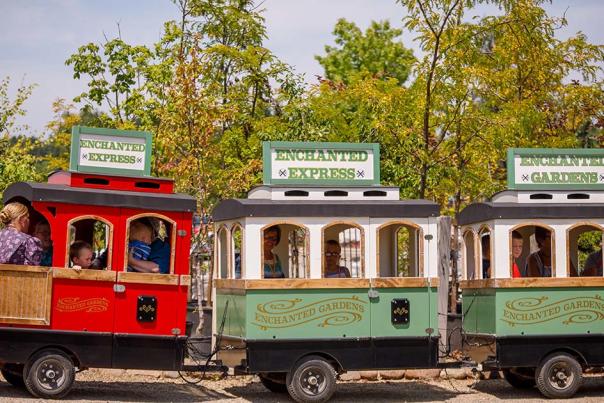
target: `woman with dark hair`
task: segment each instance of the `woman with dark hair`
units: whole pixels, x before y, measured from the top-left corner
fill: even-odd
[[[551,234],[549,230],[541,227],[535,227],[535,239],[538,245],[539,249],[538,251],[531,254],[527,259],[526,272],[526,277],[551,277],[552,273],[551,244]]]
[[[4,263],[20,265],[32,265],[39,266],[43,255],[43,251],[40,240],[32,236],[27,233],[30,224],[29,211],[25,205],[17,202],[7,203],[0,212],[0,220],[4,226],[0,233],[0,263]]]
[[[264,278],[284,278],[285,276],[282,270],[281,264],[278,256],[271,250],[280,243],[281,235],[281,231],[279,226],[275,225],[264,230],[263,239]]]

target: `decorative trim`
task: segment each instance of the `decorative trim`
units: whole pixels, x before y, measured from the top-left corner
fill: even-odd
[[[362,288],[437,288],[440,283],[438,278],[377,278],[371,279],[357,278],[335,279],[274,279],[252,280],[223,280],[219,279],[215,280],[215,287],[217,291],[223,292],[223,290],[237,290],[288,289],[339,289]]]
[[[593,277],[547,278],[532,277],[528,278],[498,279],[474,280],[465,280],[461,281],[460,285],[462,289],[477,289],[512,288],[542,288],[585,287],[600,287],[604,286],[604,277]]]
[[[146,273],[128,272],[117,272],[117,282],[120,283],[152,284],[161,285],[179,285],[179,275],[169,274]]]
[[[98,281],[115,282],[117,277],[116,272],[109,270],[93,270],[87,269],[77,270],[70,268],[53,268],[52,274],[54,279],[88,280],[86,281]]]

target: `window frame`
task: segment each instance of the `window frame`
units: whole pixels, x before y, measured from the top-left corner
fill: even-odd
[[[545,229],[550,232],[551,240],[551,253],[552,275],[549,277],[522,277],[525,278],[556,278],[556,271],[557,267],[556,256],[556,245],[555,232],[554,228],[546,224],[536,221],[530,221],[517,224],[510,228],[508,232],[508,239],[509,251],[508,255],[509,275],[511,280],[513,278],[512,265],[512,232],[521,228],[529,226],[536,227],[540,227]],[[530,236],[529,241],[530,243]]]
[[[565,232],[566,238],[566,250],[565,248],[566,256],[566,277],[569,278],[571,277],[570,268],[571,264],[570,243],[570,235],[571,231],[577,228],[582,226],[591,227],[595,230],[598,230],[602,232],[601,242],[604,241],[604,226],[595,222],[587,221],[583,221],[574,224],[568,227]],[[595,278],[590,276],[586,276],[586,278]],[[577,267],[577,273],[579,272],[579,268]],[[576,278],[583,277],[584,276],[579,276]]]
[[[305,247],[304,247],[307,258],[305,263],[304,272],[305,276],[304,279],[310,279],[310,262],[311,258],[310,253],[310,231],[308,227],[298,222],[289,220],[279,220],[267,224],[260,228],[260,256],[261,256],[260,263],[260,278],[265,280],[264,273],[264,231],[272,226],[289,225],[297,227],[305,231]],[[281,232],[281,237],[280,241],[284,239],[283,229]],[[290,277],[285,277],[285,279],[293,279]],[[271,278],[266,280],[275,280]]]
[[[170,236],[170,272],[165,274],[173,275],[175,268],[176,244],[177,222],[173,219],[158,213],[140,213],[135,215],[128,217],[126,221],[125,234],[124,265],[122,272],[126,273],[128,265],[128,246],[131,222],[139,218],[150,217],[160,219],[168,222],[173,227]],[[165,275],[161,273],[137,273],[140,274],[156,274]]]
[[[326,264],[324,255],[325,251],[325,233],[328,228],[339,225],[348,225],[355,228],[359,229],[361,237],[361,244],[360,253],[361,263],[360,272],[358,277],[350,277],[353,279],[357,278],[359,279],[366,278],[365,261],[365,232],[363,226],[353,221],[339,220],[330,222],[321,227],[321,276],[320,278],[324,279],[324,269]],[[333,280],[338,280],[337,278]],[[350,268],[347,269],[351,270]]]
[[[70,265],[71,263],[69,255],[70,247],[71,246],[69,237],[70,231],[70,227],[75,223],[79,221],[86,220],[92,220],[99,221],[103,223],[108,226],[109,230],[109,235],[108,233],[109,241],[107,247],[108,251],[107,256],[107,267],[100,270],[105,271],[112,271],[113,246],[114,236],[114,226],[112,222],[105,218],[97,215],[81,215],[83,216],[72,217],[67,223],[66,241],[65,256],[65,268],[71,268]]]
[[[419,225],[411,221],[405,220],[392,220],[384,223],[377,227],[375,232],[376,236],[376,278],[424,278],[424,235],[423,228]],[[398,226],[397,233],[403,226],[412,228],[418,232],[417,260],[418,264],[417,270],[418,276],[408,277],[384,277],[380,276],[380,231],[388,227],[394,225]]]
[[[231,264],[230,263],[230,237],[230,230],[226,224],[220,224],[215,231],[214,254],[214,277],[217,279],[228,279],[229,277]],[[220,239],[222,230],[225,232],[226,250],[226,278],[221,277],[221,269],[220,265],[221,261],[221,239]]]
[[[462,255],[462,261],[464,273],[464,280],[478,280],[481,278],[477,276],[477,270],[480,266],[479,263],[477,243],[477,233],[471,226],[466,228],[462,229],[462,244],[463,248]],[[466,241],[466,235],[471,234],[474,252],[472,258],[474,262],[474,273],[475,275],[473,279],[470,279],[468,275],[468,253]]]
[[[227,243],[230,245],[229,252],[229,259],[232,263],[231,267],[228,268],[227,271],[229,278],[237,280],[246,278],[245,265],[245,245],[244,226],[240,222],[236,222],[231,225],[231,227],[229,232],[230,242]],[[240,278],[236,278],[235,273],[235,251],[234,234],[237,229],[241,230],[240,267]]]

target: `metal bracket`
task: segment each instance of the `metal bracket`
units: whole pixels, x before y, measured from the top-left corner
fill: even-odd
[[[409,323],[410,315],[410,301],[406,298],[399,298],[391,300],[391,321],[393,325],[407,324]]]

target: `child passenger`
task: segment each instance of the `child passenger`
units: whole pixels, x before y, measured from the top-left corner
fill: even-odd
[[[128,245],[128,272],[135,272],[159,273],[159,268],[157,264],[149,261],[149,257],[151,252],[152,230],[151,226],[141,221],[136,220],[130,226],[130,237]]]
[[[93,257],[93,253],[91,245],[86,242],[82,241],[76,241],[71,244],[69,251],[69,256],[73,266],[71,267],[77,270],[82,269],[90,269],[92,263]]]

